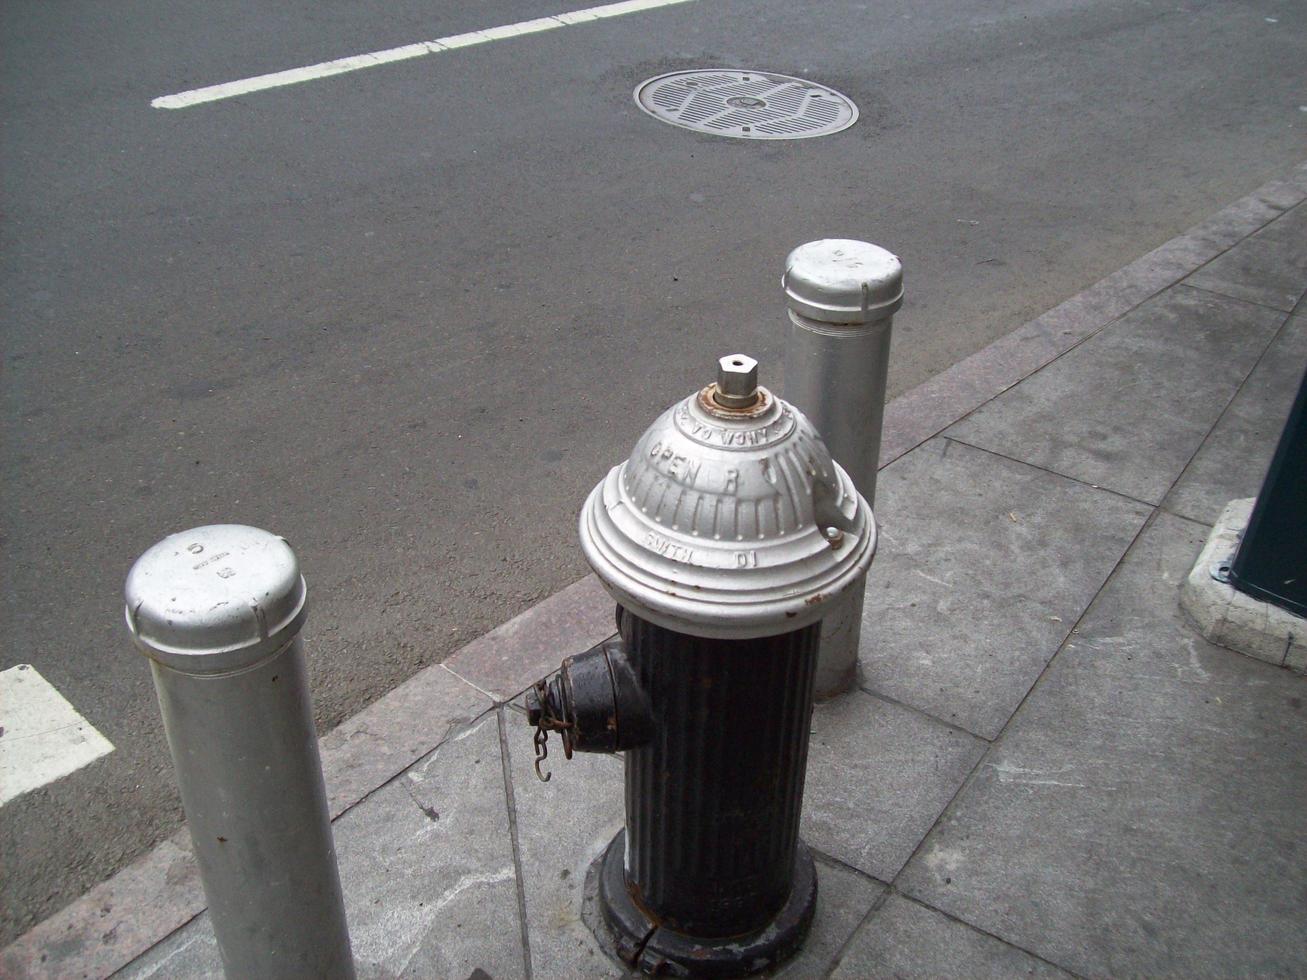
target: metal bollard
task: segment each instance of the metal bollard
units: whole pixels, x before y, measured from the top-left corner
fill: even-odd
[[[878,471],[893,315],[903,302],[902,269],[897,256],[875,245],[854,240],[826,239],[799,246],[788,255],[782,284],[790,311],[784,370],[784,397],[803,412],[817,428],[835,460],[848,472],[858,490],[873,508]],[[823,700],[852,688],[856,677],[865,580],[830,610],[824,622],[817,669],[816,696]]]
[[[798,836],[809,739],[813,684],[822,615],[867,572],[877,537],[870,511],[804,415],[757,384],[757,363],[741,354],[721,358],[717,381],[669,408],[641,437],[629,458],[594,489],[581,513],[580,534],[585,556],[618,604],[619,638],[565,661],[559,672],[538,682],[528,696],[528,719],[536,728],[538,772],[550,731],[560,734],[566,756],[575,751],[625,751],[626,824],[592,870],[605,926],[619,959],[647,973],[697,977],[741,977],[778,964],[800,947],[814,914],[817,886],[812,857]]]
[[[148,656],[206,898],[227,978],[321,978],[351,980],[355,976],[299,633],[306,615],[306,590],[294,552],[282,538],[254,527],[215,524],[172,535],[147,550],[132,567],[126,582],[126,619],[135,643]]]

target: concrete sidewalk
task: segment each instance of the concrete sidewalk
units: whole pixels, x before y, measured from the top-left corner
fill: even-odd
[[[883,533],[866,600],[860,689],[816,709],[803,832],[819,859],[820,905],[807,947],[782,973],[789,976],[1307,975],[1307,641],[1290,643],[1281,668],[1207,644],[1181,613],[1177,591],[1225,502],[1255,495],[1307,359],[1307,167],[1301,167],[899,399],[889,408],[877,512]],[[622,824],[621,760],[613,757],[549,758],[555,778],[544,786],[533,776],[531,733],[515,697],[535,678],[611,632],[611,600],[588,578],[411,680],[323,739],[323,750],[354,949],[361,977],[620,977],[581,921],[587,866]],[[217,977],[221,969],[183,833],[13,943],[0,961],[5,976]]]

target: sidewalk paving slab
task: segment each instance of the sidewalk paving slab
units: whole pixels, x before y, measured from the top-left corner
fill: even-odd
[[[506,805],[499,722],[491,711],[334,823],[334,832],[352,944],[360,980],[400,977],[469,977],[478,969],[497,980],[526,976],[521,947],[516,880]],[[194,980],[223,976],[207,911],[119,974],[125,980],[161,977]]]
[[[982,755],[987,743],[916,710],[855,690],[817,707],[814,713],[801,832],[808,844],[852,867],[887,883],[894,878]]]
[[[886,409],[880,465],[886,465],[1085,341],[1126,313],[1270,223],[1307,198],[1307,165],[1301,166],[1288,178],[1271,182],[1029,322],[894,400]]]
[[[1159,295],[945,432],[952,438],[1153,504],[1160,503],[1282,324],[1287,314],[1189,287],[1177,287]]]
[[[1072,975],[1015,947],[899,894],[892,894],[860,929],[841,957],[839,964],[831,976],[835,980],[865,980],[870,977],[892,977],[896,980],[933,980],[949,977],[973,980],[1005,980],[1025,976],[1041,980],[1068,980]]]
[[[570,761],[564,758],[558,737],[551,737],[543,771],[551,774],[548,782],[541,782],[534,772],[534,748],[525,712],[504,708],[504,725],[512,779],[517,838],[532,971],[540,977],[621,977],[625,972],[602,950],[581,918],[582,897],[588,868],[623,825],[623,772],[621,759],[611,755],[576,753]]]
[[[885,468],[879,479],[880,543],[864,606],[860,680],[867,689],[915,707],[989,740],[997,735],[1099,589],[1151,511],[1147,506],[1113,494],[1107,494],[1043,470],[939,437]]]
[[[1283,427],[1307,365],[1307,317],[1290,316],[1266,352],[1162,504],[1171,512],[1212,526],[1225,506],[1232,500],[1253,497],[1259,493]]]
[[[1207,528],[1162,512],[1146,530],[1082,623],[897,884],[904,892],[1076,973],[1095,976],[1158,975],[1182,976],[1301,975],[1307,972],[1307,866],[1301,843],[1307,838],[1307,714],[1303,678],[1210,645],[1198,637],[1179,609],[1176,592],[1205,536]]]
[[[320,740],[329,811],[334,818],[406,769],[490,707],[490,700],[444,668],[423,670],[372,705],[338,726]]]
[[[1189,285],[1285,311],[1292,311],[1304,293],[1303,283],[1307,281],[1307,254],[1301,247],[1307,215],[1307,206],[1300,205],[1257,233],[1211,261],[1184,280]]]
[[[838,953],[846,944],[884,891],[885,886],[817,853],[815,858],[818,880],[818,909],[811,929],[800,951],[790,960],[767,975],[788,980],[805,980],[828,975]]]
[[[206,907],[188,830],[184,827],[161,844],[6,947],[0,960],[0,975],[20,977],[108,976],[199,915]],[[322,738],[320,748],[330,812],[334,819],[427,753],[453,731],[490,707],[490,700],[440,665],[425,669]]]

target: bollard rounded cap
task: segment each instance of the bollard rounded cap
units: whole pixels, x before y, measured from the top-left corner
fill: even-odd
[[[138,647],[156,662],[185,673],[206,674],[239,670],[253,665],[294,639],[306,615],[306,589],[294,552],[282,537],[251,526],[227,524],[204,526],[168,536],[145,552],[134,564],[126,580],[126,622]]]
[[[892,316],[902,304],[903,294],[902,266],[897,256],[882,247],[861,241],[840,239],[825,239],[798,246],[787,257],[782,283],[790,309],[797,314],[823,323],[846,324],[870,323]]]
[[[736,408],[721,404],[718,381],[669,407],[641,437],[627,461],[616,467],[594,488],[580,516],[581,547],[588,561],[616,602],[640,617],[679,632],[703,637],[742,639],[786,633],[823,618],[832,603],[857,584],[873,559],[877,531],[869,506],[830,455],[817,431],[802,413],[759,384],[749,404]],[[748,360],[744,373],[757,372],[753,360],[733,354],[727,360]]]

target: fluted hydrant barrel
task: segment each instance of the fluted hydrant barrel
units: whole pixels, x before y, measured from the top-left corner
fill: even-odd
[[[626,759],[627,838],[626,883],[621,880],[623,848],[612,848],[610,870],[601,883],[609,906],[628,904],[624,885],[668,928],[700,937],[727,937],[761,930],[790,903],[793,911],[784,925],[793,931],[811,917],[815,886],[810,855],[800,849],[798,834],[808,746],[818,625],[779,635],[739,640],[692,637],[669,630],[622,610],[619,619],[628,655],[651,704],[660,705],[656,734],[650,743],[630,751]]]

